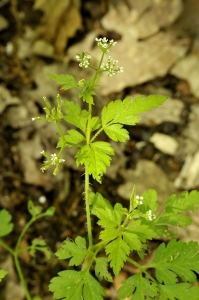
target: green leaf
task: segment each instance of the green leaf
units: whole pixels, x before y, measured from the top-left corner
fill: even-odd
[[[28,203],[28,212],[34,217],[39,216],[37,215],[41,214],[42,208],[42,206],[34,206],[34,204],[32,200],[29,200]]]
[[[135,125],[140,119],[140,117],[136,116],[134,116],[130,109],[132,104],[131,101],[132,101],[131,98],[127,98],[122,101],[120,100],[111,101],[108,105],[103,107],[101,119],[102,119],[102,124],[104,128],[108,123],[112,122],[110,124],[117,123],[128,125]]]
[[[69,264],[70,266],[75,265],[77,266],[81,264],[85,257],[87,253],[86,244],[86,239],[79,236],[77,238],[76,236],[75,242],[70,240],[71,239],[66,239],[64,243],[62,245],[60,249],[56,252],[56,256],[60,259],[66,259],[71,258]]]
[[[96,214],[99,219],[98,224],[103,227],[106,228],[106,227],[111,228],[116,227],[120,225],[124,219],[125,216],[128,212],[129,211],[120,204],[121,203],[116,203],[114,207],[114,209],[106,207],[107,208],[102,208],[96,209]]]
[[[57,299],[70,300],[78,300],[82,299],[82,290],[84,283],[84,279],[83,277],[84,273],[71,270],[66,270],[68,271],[62,271],[58,273],[59,276],[52,279],[49,286],[49,290],[54,293],[53,294],[53,298]]]
[[[114,154],[114,151],[110,144],[106,142],[95,142],[88,145],[82,146],[76,155],[76,160],[77,166],[84,164],[87,169],[90,175],[99,182],[101,182],[101,177],[106,171],[106,167],[110,165],[111,157],[109,156]]]
[[[104,290],[97,280],[89,273],[86,273],[85,277],[84,278],[85,283],[84,285],[83,292],[84,300],[103,300],[102,296],[103,297],[105,295]]]
[[[135,275],[130,277],[126,280],[122,282],[123,286],[119,288],[118,293],[119,300],[120,299],[125,299],[123,298],[134,296],[130,299],[136,300],[153,299],[155,299],[151,297],[156,297],[158,294],[158,286],[155,282],[151,282],[147,279],[143,278],[141,273],[139,273]]]
[[[178,283],[180,284],[168,285],[158,285],[161,296],[161,300],[177,300],[175,299],[181,300],[185,300],[189,299],[194,300],[198,300],[199,287],[196,287],[190,288],[190,284],[188,283]]]
[[[65,85],[61,87],[61,90],[67,90],[71,88],[77,88],[78,86],[73,76],[69,75],[65,74],[67,75],[62,74],[58,75],[56,74],[52,74],[48,73],[47,75],[52,79],[57,82],[57,83],[63,85],[61,84]]]
[[[12,221],[12,217],[11,215],[6,209],[2,209],[1,211],[0,209],[0,237],[2,237],[8,235],[11,231],[12,233],[13,227],[13,223],[10,223],[11,219]]]
[[[97,215],[98,208],[99,209],[111,209],[113,212],[113,208],[109,201],[106,199],[99,193],[98,192],[96,193],[91,192],[89,195],[89,200],[91,208],[91,213],[95,215]]]
[[[69,130],[68,129],[68,134],[63,136],[65,137],[64,138],[62,137],[61,136],[57,145],[57,148],[67,146],[71,147],[72,146],[79,146],[79,142],[80,143],[85,140],[85,137],[80,133],[76,130],[73,129]]]
[[[108,272],[107,267],[108,269],[108,261],[106,257],[98,257],[100,258],[96,258],[95,273],[95,274],[98,278],[100,280],[104,279],[109,282],[113,282],[113,281],[111,274]]]
[[[124,232],[123,234],[123,238],[126,243],[127,243],[130,248],[131,252],[133,250],[137,250],[137,251],[141,250],[142,246],[141,242],[136,234],[135,234],[131,232]]]
[[[90,123],[91,128],[91,132],[95,131],[96,130],[101,126],[100,119],[100,118],[96,116],[97,117],[92,117],[91,120],[91,125]]]
[[[165,212],[168,213],[175,213],[186,211],[188,210],[195,211],[198,209],[199,201],[199,191],[192,190],[190,193],[187,191],[182,192],[178,198],[177,197],[176,195],[173,195],[169,197],[166,199],[164,204],[165,206]]]
[[[35,252],[38,251],[42,251],[46,258],[46,260],[50,260],[52,255],[52,252],[51,251],[44,240],[39,238],[35,238],[32,242],[30,248],[30,255],[35,256]]]
[[[82,271],[79,272],[71,270],[66,270],[68,271],[63,271],[58,273],[59,276],[52,279],[50,284],[49,286],[49,290],[55,294],[53,295],[55,299],[72,300],[82,300],[80,299],[89,300],[103,300],[104,292],[103,288],[101,286],[98,281],[94,279],[90,273]]]
[[[1,269],[0,272],[0,283],[4,277],[5,277],[8,272],[4,270]]]
[[[130,252],[130,249],[127,243],[123,240],[121,236],[118,237],[118,238],[112,241],[107,245],[105,249],[106,253],[108,256],[108,261],[110,261],[110,265],[113,269],[113,271],[116,276],[118,275],[126,260]]]
[[[90,104],[94,104],[93,99],[93,95],[97,95],[96,94],[93,90],[94,89],[88,86],[85,86],[87,87],[83,88],[79,95],[79,98],[82,98],[83,101],[86,102]]]
[[[155,190],[151,189],[146,192],[144,192],[142,196],[143,198],[143,204],[138,206],[139,211],[143,212],[141,213],[146,213],[147,211],[151,210],[152,213],[155,214],[158,206],[157,197],[157,192]]]
[[[55,207],[52,206],[50,207],[46,210],[44,214],[47,216],[53,216],[55,211]]]
[[[199,204],[199,192],[197,191],[193,191],[189,193],[186,191],[181,193],[179,197],[178,198],[175,194],[167,198],[164,203],[164,210],[166,211],[162,212],[155,220],[154,219],[151,225],[155,225],[154,229],[158,234],[161,237],[165,236],[169,237],[174,238],[176,235],[169,230],[169,225],[177,226],[181,227],[185,227],[191,224],[192,222],[191,218],[185,214],[182,214],[188,210],[190,210],[195,211],[197,208]]]
[[[132,105],[131,106],[131,113],[136,114],[140,114],[140,113],[148,111],[148,110],[156,108],[161,105],[166,101],[168,97],[167,96],[155,95],[150,95],[146,97],[146,96],[141,95],[135,98],[136,99],[131,100]]]
[[[86,132],[86,128],[88,116],[88,111],[84,110],[81,110],[80,105],[71,101],[65,101],[64,104],[66,111],[67,116],[64,117],[65,120],[71,124],[72,124],[78,128],[83,131],[84,135]]]
[[[177,276],[181,277],[183,281],[188,282],[196,282],[196,276],[194,272],[199,273],[199,260],[198,243],[192,241],[187,244],[180,241],[173,240],[168,243],[166,247],[164,243],[159,246],[157,250],[154,258],[150,266],[156,270],[156,278],[160,283],[164,282],[166,284],[174,284],[178,281]]]
[[[105,133],[113,140],[116,141],[125,142],[123,141],[129,140],[129,134],[127,130],[123,128],[123,125],[119,124],[113,124],[109,126],[104,128]]]
[[[132,222],[131,222],[127,225],[126,229],[128,232],[136,234],[142,242],[147,242],[145,241],[150,240],[156,237],[157,235],[155,231],[150,226],[141,224],[141,221],[139,220],[132,220]]]

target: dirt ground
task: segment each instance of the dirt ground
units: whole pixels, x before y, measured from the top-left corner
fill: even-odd
[[[91,179],[93,191],[98,191],[113,203],[119,201],[127,206],[130,193],[135,183],[139,194],[148,189],[154,188],[158,191],[160,204],[168,196],[174,193],[179,193],[183,190],[199,189],[199,140],[198,136],[199,118],[199,0],[170,1],[108,0],[86,1],[74,0],[63,1],[49,0],[0,0],[0,166],[0,208],[5,208],[13,215],[14,231],[4,240],[13,248],[18,236],[29,218],[26,205],[29,199],[46,209],[50,206],[55,206],[55,216],[42,219],[33,224],[23,240],[23,246],[27,246],[34,237],[43,237],[54,253],[66,237],[74,238],[78,235],[86,236],[86,220],[83,196],[84,186],[83,169],[75,167],[75,149],[70,149],[64,156],[65,162],[57,176],[52,175],[51,169],[44,173],[40,171],[43,160],[41,153],[43,149],[54,154],[58,138],[58,134],[53,124],[45,122],[32,122],[34,116],[44,116],[44,95],[55,105],[56,96],[59,92],[62,98],[80,102],[75,91],[60,91],[58,85],[45,75],[47,72],[69,74],[80,80],[84,75],[74,58],[78,52],[87,51],[97,60],[98,54],[93,38],[105,36],[118,42],[113,53],[119,60],[119,65],[124,66],[124,73],[110,80],[102,76],[94,113],[99,114],[102,107],[112,100],[121,99],[127,96],[158,94],[167,95],[169,99],[163,108],[142,115],[142,121],[135,127],[129,128],[130,140],[124,144],[113,143],[116,155],[101,185]],[[23,271],[32,295],[38,295],[45,300],[52,300],[52,295],[48,290],[49,281],[61,270],[69,267],[67,262],[57,260],[55,256],[47,263],[42,253],[33,258],[25,251],[20,258]],[[0,300],[24,300],[23,290],[19,283],[12,259],[8,253],[0,246],[0,267],[9,270],[9,274],[0,284]],[[179,238],[185,241],[192,239],[199,240],[198,211],[193,217],[193,225],[186,230],[179,232]],[[112,285],[103,284],[106,290],[106,299],[116,299],[116,293],[119,283],[117,279]],[[119,278],[121,280],[136,272],[127,263]],[[160,241],[152,241],[149,246],[152,254]],[[97,241],[99,231],[98,227],[94,224],[94,236]],[[85,74],[87,78],[92,73],[89,69]],[[66,124],[62,124],[65,130],[69,129]]]

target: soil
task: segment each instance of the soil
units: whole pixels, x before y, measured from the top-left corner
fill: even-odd
[[[52,170],[48,170],[44,175],[40,170],[43,159],[39,152],[44,148],[54,153],[58,137],[56,130],[49,124],[31,122],[31,118],[43,114],[43,96],[47,96],[53,105],[58,91],[63,98],[77,99],[74,91],[59,91],[59,87],[46,78],[45,73],[65,72],[78,77],[82,74],[76,62],[66,55],[74,46],[85,41],[88,34],[98,30],[103,31],[105,36],[122,42],[122,34],[103,27],[101,20],[110,11],[110,3],[117,8],[119,1],[107,1],[103,0],[93,1],[82,1],[78,9],[82,24],[69,37],[63,36],[66,40],[65,47],[55,46],[55,37],[51,40],[46,38],[47,27],[42,34],[41,24],[45,27],[49,22],[43,23],[44,17],[50,17],[44,8],[34,9],[36,1],[2,0],[0,4],[0,14],[9,22],[9,26],[1,30],[0,39],[0,88],[2,87],[0,99],[0,207],[8,210],[13,215],[14,231],[4,239],[10,247],[14,247],[20,232],[30,217],[27,210],[27,202],[30,198],[36,205],[41,205],[44,210],[51,206],[55,206],[55,216],[41,219],[33,224],[24,237],[23,246],[28,245],[33,238],[42,237],[54,253],[66,238],[74,239],[78,235],[86,237],[87,231],[83,192],[84,188],[83,170],[75,166],[73,149],[66,155],[66,161],[57,177],[52,176]],[[168,182],[168,193],[179,193],[183,187],[176,188],[173,183],[178,177],[185,162],[187,154],[182,151],[173,155],[162,152],[150,141],[150,137],[156,132],[171,136],[176,140],[186,142],[185,132],[190,120],[192,108],[199,104],[199,98],[191,91],[189,82],[174,75],[168,70],[165,75],[156,77],[132,86],[128,86],[105,95],[99,93],[98,99],[99,103],[95,109],[97,114],[103,105],[115,99],[122,99],[129,95],[142,94],[147,95],[161,90],[172,98],[180,100],[183,104],[183,108],[180,113],[180,122],[163,120],[158,124],[155,119],[150,125],[142,123],[136,127],[128,128],[130,133],[130,140],[117,148],[118,156],[113,169],[105,175],[101,186],[91,179],[92,190],[99,192],[113,204],[119,201],[128,208],[128,201],[124,191],[127,180],[124,173],[129,174],[128,170],[136,171],[139,162],[151,162],[163,172]],[[33,258],[25,251],[20,257],[21,264],[31,295],[38,295],[45,300],[52,300],[52,295],[48,290],[49,282],[57,273],[65,268],[69,269],[68,262],[59,260],[53,255],[51,260],[46,262],[44,255],[39,253]],[[24,300],[23,293],[18,283],[15,268],[8,252],[0,247],[0,267],[7,266],[11,271],[11,275],[6,277],[0,284],[0,300]],[[185,28],[180,42],[186,44],[189,38],[189,46],[186,53],[193,51],[192,45],[199,41],[199,34],[186,17],[184,26],[180,18],[174,22],[175,28]],[[37,40],[42,40],[55,47],[53,55],[43,53],[29,49],[31,42],[34,47]],[[106,292],[106,299],[117,299],[115,291],[118,287],[118,283],[110,284],[103,282]],[[121,275],[121,280],[136,272],[126,263],[124,271]],[[191,1],[191,7],[186,11],[189,18],[193,11],[193,7],[199,11],[198,1]],[[156,240],[149,243],[149,253],[153,253],[160,241]],[[94,219],[93,231],[95,240],[98,240],[99,230]],[[148,178],[137,177],[142,179],[142,191],[147,187]],[[128,8],[132,1],[122,1]],[[156,183],[162,179],[152,174]],[[199,183],[194,183],[192,188],[199,189]],[[197,143],[192,154],[198,150]],[[180,16],[186,16],[185,9]],[[162,28],[163,33],[168,29]],[[117,189],[120,185],[122,192]],[[104,141],[108,137],[102,136]],[[184,0],[183,5],[188,5]],[[14,294],[10,293],[13,288]]]

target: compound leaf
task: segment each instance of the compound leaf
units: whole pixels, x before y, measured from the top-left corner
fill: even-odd
[[[106,142],[95,142],[88,145],[82,146],[76,155],[76,162],[78,167],[80,164],[84,164],[88,171],[90,175],[92,175],[94,179],[98,181],[99,182],[101,182],[101,177],[106,170],[106,167],[110,165],[111,157],[109,156],[114,154],[114,151],[110,144]]]
[[[45,256],[47,260],[50,260],[52,253],[48,247],[45,241],[45,240],[37,238],[35,238],[34,240],[33,238],[30,248],[30,255],[35,256],[35,252],[38,251],[42,251]]]
[[[67,90],[71,88],[77,88],[78,86],[73,76],[69,75],[65,74],[67,75],[62,74],[58,75],[59,74],[52,74],[48,73],[47,75],[52,79],[58,83],[58,84],[65,85],[61,87],[61,90]]]
[[[194,190],[189,193],[190,192],[186,191],[182,192],[178,198],[177,197],[176,195],[173,195],[169,197],[166,199],[164,204],[165,206],[165,211],[168,212],[175,212],[175,213],[180,211],[181,212],[187,210],[195,211],[198,207],[199,203],[199,192],[195,190]]]
[[[66,239],[59,250],[56,252],[56,256],[60,259],[66,259],[71,258],[69,264],[70,266],[75,265],[77,266],[81,264],[85,257],[87,253],[86,244],[86,239],[79,236],[77,238],[76,236],[75,242],[70,240],[71,239]]]
[[[164,243],[159,246],[157,250],[154,258],[151,264],[151,268],[155,268],[157,280],[161,283],[163,282],[166,284],[174,284],[178,281],[177,274],[183,281],[188,282],[196,282],[196,276],[194,272],[199,273],[199,262],[198,264],[199,259],[198,244],[197,242],[190,241],[188,244],[181,241],[171,240],[166,247]]]
[[[70,300],[78,300],[82,299],[82,288],[84,284],[84,279],[83,277],[84,273],[71,270],[66,270],[58,273],[59,276],[53,278],[50,283],[49,288],[50,291],[53,292],[53,298],[57,299]]]
[[[95,271],[95,275],[97,276],[99,280],[102,280],[104,278],[105,280],[109,282],[113,282],[112,276],[111,275],[108,271],[107,269],[108,267],[108,261],[106,257],[100,257],[96,259]]]
[[[109,136],[112,140],[117,141],[123,142],[129,139],[129,134],[127,130],[123,128],[123,125],[119,124],[111,124],[113,125],[109,125],[109,126],[104,128],[105,133]]]
[[[110,265],[113,269],[113,271],[116,276],[118,275],[126,260],[130,252],[130,248],[127,243],[123,240],[121,236],[119,236],[119,237],[112,241],[107,245],[105,249],[106,253],[108,256],[108,261],[110,261]]]
[[[54,293],[54,299],[71,300],[103,300],[102,296],[105,294],[103,289],[97,280],[94,279],[90,273],[82,271],[79,272],[71,270],[67,270],[58,273],[59,276],[53,278],[49,286],[49,290]]]
[[[8,235],[11,231],[12,233],[13,227],[13,223],[10,223],[10,222],[12,218],[11,214],[5,209],[1,209],[3,210],[0,210],[0,237],[1,237]]]
[[[96,193],[91,192],[89,195],[89,200],[91,208],[91,213],[95,215],[97,215],[98,208],[99,209],[106,209],[104,208],[111,209],[113,212],[113,208],[109,201],[106,199],[99,193],[98,192]]]
[[[57,148],[67,146],[71,147],[72,146],[78,146],[78,144],[85,140],[85,137],[79,132],[77,130],[71,129],[72,130],[68,130],[68,134],[66,135],[63,136],[65,137],[60,137],[59,141],[57,145]]]
[[[140,119],[141,118],[135,115],[155,108],[156,108],[164,102],[167,98],[166,96],[155,95],[151,95],[147,97],[141,96],[136,97],[133,101],[131,98],[127,98],[122,101],[120,100],[113,101],[108,104],[108,106],[105,106],[102,111],[102,124],[104,128],[107,124],[109,124],[118,123],[128,125],[135,125]]]
[[[119,300],[120,299],[125,299],[123,298],[134,296],[130,299],[137,300],[151,299],[156,299],[158,298],[153,298],[158,295],[158,286],[155,282],[151,282],[147,279],[143,278],[141,273],[139,273],[135,275],[130,277],[126,280],[122,282],[123,286],[119,288],[118,293]]]
[[[80,105],[71,101],[65,101],[64,104],[66,111],[67,116],[64,117],[65,120],[71,124],[72,124],[77,127],[85,133],[86,132],[86,128],[88,115],[88,111],[84,110],[81,110]]]

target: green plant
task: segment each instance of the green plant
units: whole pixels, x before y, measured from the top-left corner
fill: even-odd
[[[33,202],[30,199],[28,202],[28,211],[32,217],[29,221],[25,226],[19,236],[14,249],[11,248],[6,242],[2,240],[2,237],[6,236],[12,232],[13,228],[13,223],[11,223],[12,217],[10,213],[5,209],[0,210],[0,246],[4,247],[12,256],[14,260],[15,266],[20,280],[23,286],[27,300],[31,300],[32,299],[29,292],[19,261],[18,256],[21,252],[28,250],[31,255],[34,256],[36,251],[40,251],[44,253],[45,257],[49,260],[51,257],[51,250],[47,247],[46,243],[43,239],[37,238],[32,241],[31,245],[25,247],[21,247],[21,242],[25,234],[31,225],[33,223],[39,219],[46,216],[53,216],[54,212],[54,207],[49,207],[46,211],[42,213],[42,206],[34,206]],[[4,278],[7,272],[3,270],[0,270],[0,281]],[[34,297],[34,300],[42,300],[38,297]]]
[[[171,226],[185,227],[191,223],[191,219],[185,214],[187,210],[195,211],[199,203],[199,192],[195,191],[189,192],[182,192],[180,196],[172,195],[165,200],[164,205],[159,214],[156,190],[148,190],[141,195],[136,195],[136,186],[132,191],[128,209],[118,202],[114,206],[99,193],[90,192],[90,176],[100,183],[103,175],[110,164],[114,150],[110,143],[98,140],[101,132],[105,132],[108,137],[114,141],[126,142],[129,138],[129,134],[124,125],[135,125],[140,119],[139,114],[148,110],[156,108],[164,102],[167,97],[158,95],[139,96],[132,100],[129,96],[123,100],[111,101],[108,105],[104,106],[99,116],[93,116],[93,109],[95,92],[101,73],[107,72],[109,77],[124,70],[117,66],[117,61],[110,57],[103,63],[105,56],[116,43],[103,38],[96,40],[102,55],[97,67],[90,65],[91,57],[88,53],[84,52],[77,55],[80,67],[93,69],[95,75],[87,80],[83,79],[78,82],[71,75],[63,75],[47,74],[60,85],[63,90],[74,88],[79,90],[79,99],[86,103],[88,109],[82,109],[80,105],[71,101],[62,101],[61,97],[57,94],[57,107],[51,107],[49,100],[44,97],[46,118],[32,118],[39,120],[45,120],[56,123],[60,136],[57,146],[59,150],[58,154],[52,154],[42,151],[46,159],[41,169],[43,171],[54,165],[54,176],[59,172],[59,165],[63,162],[62,153],[66,147],[77,146],[76,160],[77,166],[82,165],[84,169],[85,183],[84,197],[87,221],[88,239],[78,236],[74,240],[66,239],[55,255],[60,259],[69,259],[69,266],[75,268],[59,272],[57,276],[52,279],[49,288],[53,293],[55,299],[74,300],[102,300],[105,294],[100,281],[105,280],[109,282],[113,282],[113,275],[117,276],[127,261],[138,268],[138,273],[122,282],[122,286],[118,291],[119,300],[130,296],[133,300],[151,299],[172,300],[184,300],[189,297],[193,300],[198,298],[199,287],[191,285],[196,281],[196,273],[199,273],[199,260],[198,243],[194,242],[184,243],[175,239],[176,235],[171,231]],[[147,265],[141,265],[132,259],[131,252],[136,251],[142,260],[148,245],[147,242],[155,238],[165,238],[169,240],[168,244],[162,243],[158,248],[152,262]],[[97,224],[101,227],[100,242],[93,239],[91,215],[97,216],[98,220]],[[75,127],[64,133],[60,124],[63,120],[71,124]],[[150,269],[155,269],[155,276],[151,276]],[[7,248],[10,253],[14,252]]]

